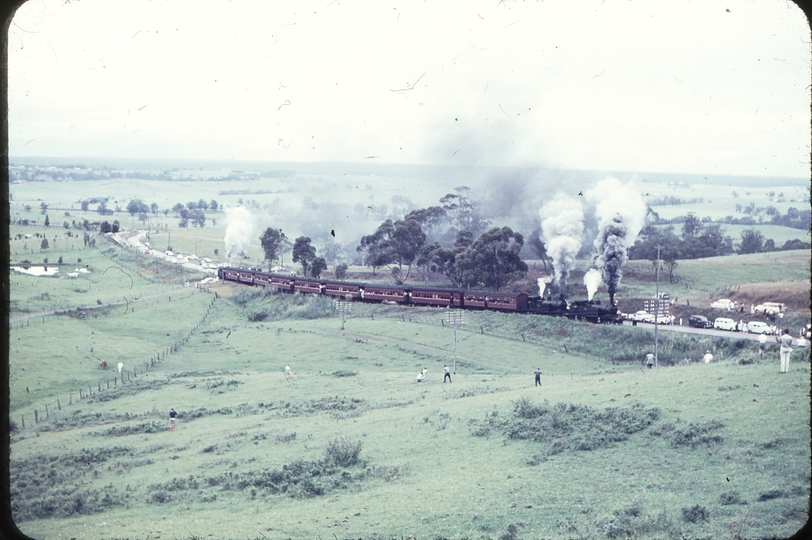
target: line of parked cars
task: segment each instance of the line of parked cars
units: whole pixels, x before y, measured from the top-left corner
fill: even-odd
[[[689,326],[699,328],[711,328],[730,331],[742,331],[755,334],[767,334],[771,335],[776,334],[777,330],[776,326],[759,321],[753,321],[744,324],[742,329],[734,319],[721,317],[717,318],[712,322],[706,317],[699,315],[691,315],[688,320]]]

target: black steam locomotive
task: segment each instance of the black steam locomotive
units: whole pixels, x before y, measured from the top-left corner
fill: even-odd
[[[623,318],[615,305],[603,306],[599,300],[567,302],[563,297],[556,300],[519,293],[477,291],[449,288],[433,288],[414,286],[394,286],[336,281],[268,273],[257,269],[243,269],[231,267],[219,267],[217,276],[223,280],[249,285],[267,287],[286,293],[308,293],[368,302],[381,302],[405,305],[415,305],[536,314],[554,316],[559,316],[596,323],[623,323]]]

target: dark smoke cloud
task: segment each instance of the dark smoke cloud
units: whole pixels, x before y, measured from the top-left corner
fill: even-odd
[[[646,212],[646,206],[640,194],[628,185],[623,185],[619,180],[610,177],[598,183],[595,188],[587,192],[586,199],[595,205],[595,214],[598,224],[598,233],[593,245],[599,253],[595,264],[600,270],[612,302],[622,275],[622,269],[628,258],[628,248],[632,246],[644,224]]]

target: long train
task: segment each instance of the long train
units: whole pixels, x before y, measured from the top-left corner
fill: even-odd
[[[477,291],[449,288],[434,288],[414,286],[390,286],[319,279],[276,274],[254,269],[243,269],[231,267],[219,267],[218,274],[219,279],[249,285],[265,287],[287,293],[308,293],[358,301],[412,305],[538,314],[564,317],[598,323],[623,323],[623,318],[615,305],[605,306],[598,300],[568,302],[564,299],[555,300],[519,293]]]

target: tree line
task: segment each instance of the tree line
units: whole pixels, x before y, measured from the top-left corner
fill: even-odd
[[[479,286],[498,289],[524,276],[529,268],[519,255],[525,240],[522,235],[508,227],[490,227],[490,221],[484,218],[479,204],[470,197],[470,188],[462,185],[440,199],[440,205],[410,211],[401,219],[385,219],[373,233],[362,237],[356,250],[364,264],[372,268],[374,274],[380,269],[386,269],[389,276],[398,284],[402,284],[416,273],[427,282],[432,273],[443,275],[457,287],[473,288]],[[291,244],[279,228],[268,227],[260,238],[266,261],[272,265],[286,249],[292,249],[292,262],[302,264],[303,274],[317,277],[328,268],[324,257],[318,257],[310,237],[300,236]],[[342,279],[346,273],[347,264],[336,265],[335,278]]]

